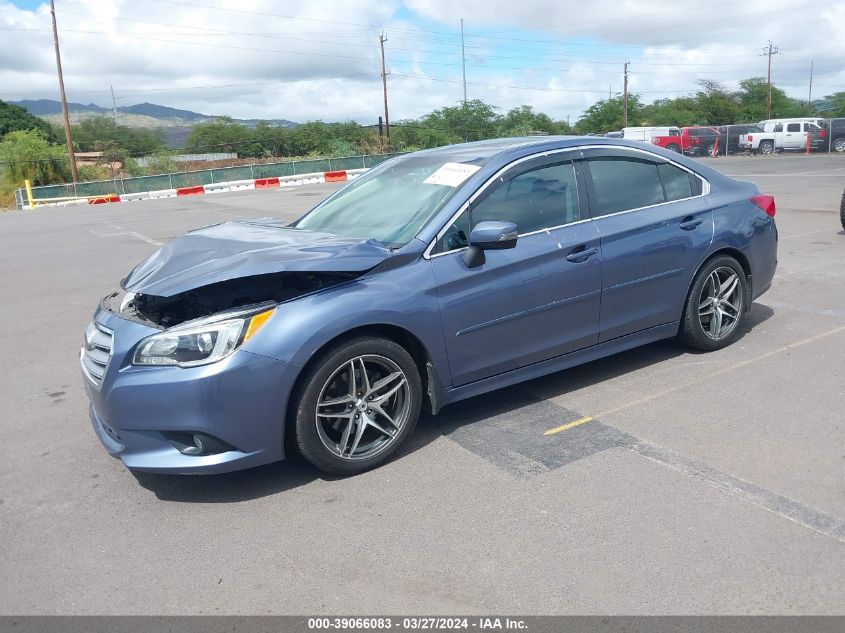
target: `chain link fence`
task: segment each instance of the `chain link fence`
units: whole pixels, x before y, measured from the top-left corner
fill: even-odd
[[[66,197],[102,196],[112,194],[127,194],[210,184],[233,181],[298,175],[319,172],[353,169],[368,168],[375,166],[401,153],[353,156],[349,157],[288,161],[190,171],[148,176],[132,177],[72,184],[40,186],[32,188],[34,198],[42,200]],[[21,207],[25,198],[25,193],[19,189],[15,195]]]
[[[845,118],[824,119],[816,117],[809,117],[801,118],[795,117],[792,121],[810,121],[816,123],[822,130],[819,138],[812,137],[811,153],[825,153],[845,155]],[[716,153],[720,156],[736,155],[749,152],[748,147],[741,142],[745,135],[759,133],[756,123],[713,126],[719,133],[719,143]],[[806,137],[802,134],[794,146],[785,148],[786,150],[805,151]],[[707,154],[699,151],[699,156]]]

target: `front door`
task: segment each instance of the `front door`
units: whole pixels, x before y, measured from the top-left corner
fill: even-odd
[[[583,190],[579,193],[573,161],[549,158],[513,167],[482,193],[438,238],[431,260],[452,376],[452,386],[459,386],[592,345],[597,341],[601,278],[601,257],[599,236],[593,223],[587,218]],[[503,220],[515,223],[520,234],[514,249],[486,251],[484,264],[469,269],[464,262],[468,235],[473,225],[484,220]]]

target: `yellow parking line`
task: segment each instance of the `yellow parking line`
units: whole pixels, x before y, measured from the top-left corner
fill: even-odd
[[[587,423],[593,421],[593,417],[586,416],[576,420],[572,422],[567,423],[557,427],[552,428],[544,432],[544,436],[552,435]]]

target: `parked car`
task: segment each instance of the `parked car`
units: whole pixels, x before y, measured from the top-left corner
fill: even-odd
[[[653,126],[651,127],[627,127],[622,130],[622,138],[651,143],[655,137],[662,136],[681,136],[680,128],[672,126],[657,127]]]
[[[770,287],[776,268],[775,200],[751,183],[737,181],[679,154],[623,139],[539,137],[461,144],[395,157],[347,184],[291,225],[270,219],[228,222],[195,230],[173,240],[134,268],[121,282],[122,290],[103,298],[86,330],[80,360],[94,430],[108,451],[131,469],[164,473],[225,472],[284,459],[286,440],[320,470],[341,474],[357,473],[383,462],[408,439],[424,406],[434,414],[447,404],[672,336],[699,350],[718,350],[742,336],[742,321],[752,302]]]
[[[730,154],[737,153],[746,150],[740,144],[741,137],[750,133],[757,131],[757,124],[733,124],[729,125],[720,126],[716,128],[720,135],[720,153],[724,153],[724,144],[727,144],[727,152]]]
[[[827,151],[831,150],[840,153],[845,153],[845,118],[839,118],[837,119],[825,120],[822,125],[823,132],[825,132],[826,139],[819,151]]]
[[[714,128],[706,126],[688,126],[680,129],[680,135],[656,136],[651,139],[653,144],[676,152],[680,152],[689,155],[712,155],[720,133]]]
[[[817,150],[823,145],[826,132],[816,123],[809,121],[765,121],[758,124],[757,130],[740,137],[739,145],[755,153],[766,154],[771,154],[777,151],[805,151],[808,137],[811,150]]]

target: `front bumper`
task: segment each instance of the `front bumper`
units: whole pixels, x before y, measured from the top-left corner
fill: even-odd
[[[284,456],[284,427],[288,398],[299,370],[296,366],[242,350],[217,363],[193,368],[165,367],[140,367],[131,365],[131,356],[138,342],[157,330],[122,319],[107,311],[99,309],[94,320],[113,331],[113,352],[101,384],[97,385],[83,371],[83,379],[90,402],[90,417],[95,433],[111,455],[122,460],[128,468],[140,471],[175,474],[228,472],[281,460]],[[183,454],[163,433],[202,433],[221,440],[234,448],[224,452],[202,455]]]

